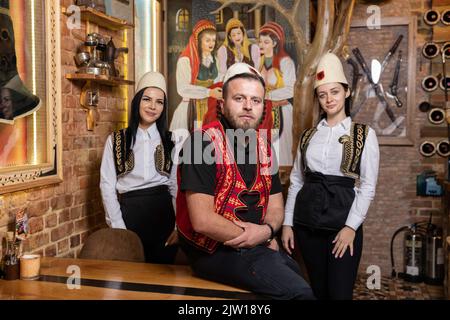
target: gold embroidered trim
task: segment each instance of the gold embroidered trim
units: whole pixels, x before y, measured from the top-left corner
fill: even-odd
[[[313,127],[314,128],[307,129],[304,131],[301,138],[300,147],[301,152],[302,156],[302,161],[304,169],[305,171],[307,167],[306,162],[306,151],[309,144],[313,136],[317,130],[317,128]]]
[[[364,148],[364,143],[367,136],[368,130],[368,126],[360,124],[356,124],[352,122],[350,131],[350,135],[344,135],[339,138],[339,142],[343,145],[343,149],[341,165],[341,170],[344,175],[355,179],[359,179],[360,175],[356,172],[362,152]],[[355,139],[355,126],[356,128],[356,142]]]
[[[170,162],[168,161],[166,162],[164,150],[164,145],[160,144],[156,147],[154,155],[155,161],[155,167],[158,173],[165,176],[169,176],[170,174]]]
[[[130,154],[127,160],[125,162],[124,159],[125,155],[124,155],[126,148],[126,143],[125,139],[121,139],[125,136],[123,131],[118,131],[113,133],[114,137],[114,148],[116,159],[116,163],[115,163],[117,171],[117,177],[121,177],[131,171],[134,167],[134,153],[130,149]]]

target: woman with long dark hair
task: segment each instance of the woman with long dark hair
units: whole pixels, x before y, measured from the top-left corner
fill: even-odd
[[[143,243],[146,261],[154,263],[172,263],[176,253],[176,248],[170,245],[176,241],[174,205],[177,191],[176,178],[176,169],[172,162],[171,155],[174,145],[167,127],[167,112],[168,108],[166,82],[162,74],[155,72],[147,72],[138,83],[137,92],[132,100],[129,124],[127,128],[114,132],[108,137],[104,151],[101,167],[101,178],[100,185],[107,223],[112,228],[128,229],[137,233]]]
[[[379,149],[376,135],[373,129],[364,124],[353,122],[349,115],[350,90],[339,58],[331,53],[327,53],[321,59],[318,66],[314,85],[316,98],[320,107],[320,120],[316,127],[305,130],[301,136],[298,151],[290,177],[290,185],[285,210],[285,218],[282,231],[282,245],[290,254],[294,246],[294,233],[306,266],[315,296],[319,299],[352,299],[353,290],[362,251],[363,237],[362,225],[365,219],[369,206],[375,195],[379,163]]]

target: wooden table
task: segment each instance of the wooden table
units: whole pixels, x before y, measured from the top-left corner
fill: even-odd
[[[0,280],[0,299],[84,299],[135,299],[139,300],[148,299],[170,300],[211,299],[258,299],[256,295],[237,288],[201,279],[193,276],[191,270],[188,266],[172,265],[159,265],[153,264],[98,260],[69,259],[44,257],[41,262],[41,277],[36,281],[16,280],[12,281]],[[71,289],[70,286],[75,287],[77,277],[73,270],[79,270],[79,288]]]

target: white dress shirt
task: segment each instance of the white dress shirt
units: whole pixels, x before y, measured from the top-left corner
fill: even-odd
[[[138,127],[135,143],[133,147],[134,158],[135,162],[133,170],[121,177],[117,178],[114,162],[112,139],[112,134],[108,138],[104,150],[101,166],[100,186],[107,224],[113,228],[117,228],[126,229],[122,216],[118,199],[117,192],[120,194],[136,190],[154,187],[160,185],[168,185],[173,201],[175,201],[177,191],[176,172],[176,166],[173,165],[170,177],[163,176],[156,171],[154,155],[156,147],[161,143],[161,138],[157,129],[156,122],[145,130]]]
[[[306,164],[312,172],[319,172],[325,175],[344,176],[340,169],[343,149],[343,145],[338,141],[341,136],[350,134],[352,118],[348,117],[341,122],[333,127],[329,127],[325,119],[319,122],[316,133],[313,136],[308,146],[306,153]],[[365,218],[370,204],[374,197],[378,175],[379,163],[379,148],[377,138],[373,129],[369,129],[361,159],[360,172],[360,181],[359,186],[355,186],[355,197],[345,224],[355,230],[362,224]],[[285,209],[285,214],[284,225],[293,226],[294,210],[296,198],[304,183],[304,173],[300,148],[298,148],[296,157],[290,177],[290,183]]]

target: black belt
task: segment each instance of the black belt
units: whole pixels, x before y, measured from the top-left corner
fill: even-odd
[[[123,199],[137,197],[146,196],[150,196],[159,195],[165,193],[169,191],[169,189],[167,185],[158,185],[158,186],[142,189],[136,190],[121,194],[119,194],[119,201]]]
[[[305,175],[305,183],[317,183],[321,184],[324,188],[331,196],[335,196],[335,191],[329,187],[336,186],[347,188],[354,188],[355,184],[355,179],[348,177],[337,176],[331,175],[325,175],[319,172],[315,172],[307,171]],[[329,205],[329,200],[327,196],[324,205],[323,210],[326,211]]]
[[[305,174],[305,182],[302,188],[297,195],[294,211],[294,222],[300,224],[319,229],[325,229],[338,230],[344,226],[354,198],[354,193],[355,179],[348,177],[329,175],[325,175],[318,172],[312,172],[308,170]]]

